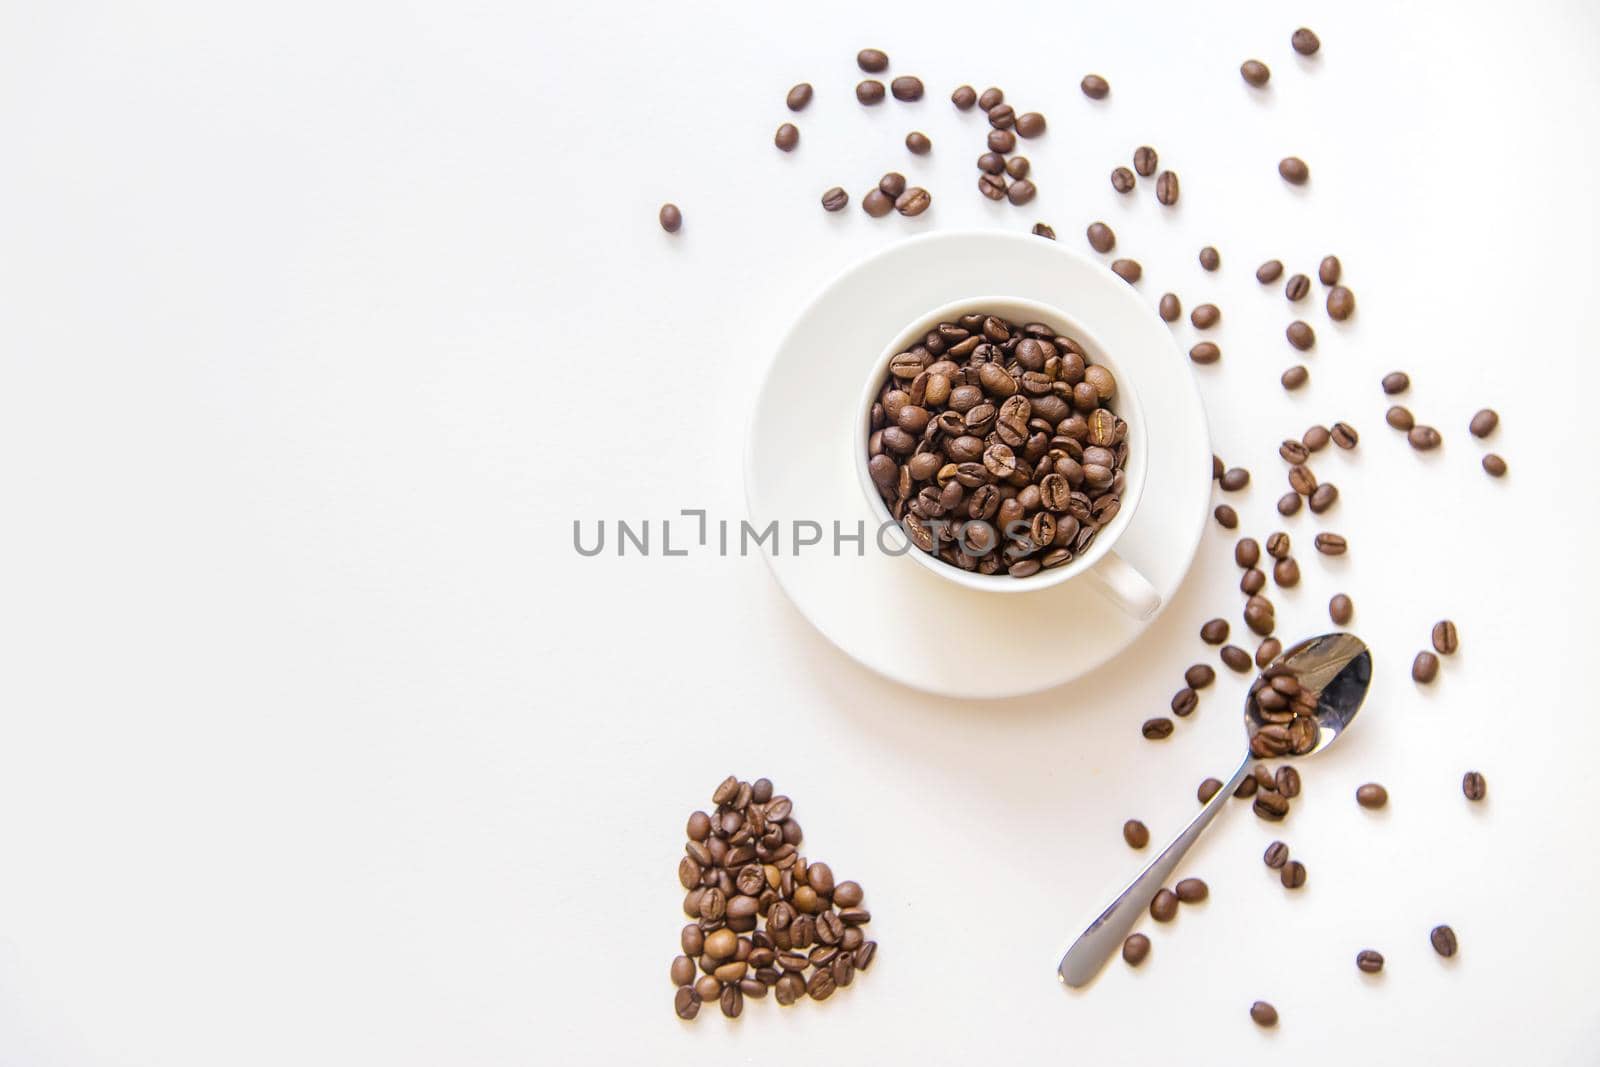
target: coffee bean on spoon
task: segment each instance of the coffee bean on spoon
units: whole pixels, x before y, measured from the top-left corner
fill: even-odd
[[[1258,668],[1264,669],[1272,663],[1282,651],[1282,644],[1275,638],[1267,637],[1258,647],[1255,657],[1255,661]]]

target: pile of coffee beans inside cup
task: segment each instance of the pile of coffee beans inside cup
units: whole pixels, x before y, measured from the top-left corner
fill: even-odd
[[[775,794],[773,783],[764,777],[748,783],[729,775],[712,794],[713,811],[694,811],[688,819],[685,855],[679,864],[679,881],[686,891],[682,910],[692,921],[681,930],[681,950],[670,966],[677,1016],[686,1020],[695,1018],[704,1002],[716,1001],[727,1018],[739,1017],[747,998],[765,998],[769,990],[780,1005],[791,1005],[803,997],[823,1001],[872,964],[877,942],[867,940],[863,929],[872,916],[863,906],[864,891],[855,881],[837,881],[827,863],[809,861],[798,852],[803,837],[789,797]]]
[[[1100,530],[1118,514],[1125,481],[1128,425],[1112,408],[1118,384],[1105,366],[1091,363],[1080,344],[1044,323],[1016,324],[996,315],[976,312],[933,325],[916,344],[892,357],[870,414],[868,473],[886,506],[916,548],[962,570],[1024,578],[1067,563],[1086,551]]]

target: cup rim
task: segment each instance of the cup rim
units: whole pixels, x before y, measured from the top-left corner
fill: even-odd
[[[906,547],[901,556],[909,556],[930,573],[961,586],[986,592],[1029,593],[1052,588],[1091,571],[1112,549],[1130,523],[1142,497],[1147,470],[1148,429],[1135,385],[1122,364],[1081,320],[1056,305],[1017,296],[993,295],[959,299],[933,308],[909,322],[893,338],[871,364],[857,411],[854,453],[858,481],[872,513]],[[893,519],[870,476],[868,465],[871,411],[890,360],[911,345],[936,323],[997,305],[1025,309],[1029,315],[1007,317],[1065,327],[1061,332],[1089,350],[1092,363],[1103,364],[1117,381],[1117,413],[1130,427],[1130,456],[1123,469],[1127,478],[1117,516],[1096,536],[1088,551],[1062,566],[1018,580],[1005,573],[986,575],[962,570],[912,546],[899,523]]]

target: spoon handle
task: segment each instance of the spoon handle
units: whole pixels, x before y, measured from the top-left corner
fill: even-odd
[[[1058,969],[1059,978],[1069,986],[1080,987],[1092,980],[1123,941],[1195,841],[1223,808],[1250,769],[1251,758],[1248,754],[1227,783],[1204,805],[1191,822],[1129,885],[1115,901],[1093,921],[1062,957]]]

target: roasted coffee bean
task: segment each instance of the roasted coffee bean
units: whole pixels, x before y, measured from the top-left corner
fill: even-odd
[[[1175,894],[1180,902],[1189,904],[1197,903],[1206,899],[1209,893],[1208,887],[1202,879],[1190,877],[1180,880],[1175,887]]]
[[[1214,517],[1221,527],[1231,530],[1238,527],[1238,517],[1236,512],[1231,506],[1224,504],[1219,504],[1214,511]]]
[[[1286,336],[1290,344],[1297,349],[1303,351],[1310,349],[1315,343],[1315,336],[1311,327],[1302,320],[1294,320],[1286,329]]]
[[[1222,784],[1217,778],[1205,778],[1197,789],[1197,799],[1203,804],[1208,802],[1221,790]]]
[[[931,195],[924,189],[920,187],[910,187],[895,200],[895,209],[904,216],[911,217],[920,215],[927,210],[931,203]]]
[[[873,188],[863,197],[862,204],[863,210],[872,217],[879,218],[884,216],[894,209],[894,200],[877,188]]]
[[[1350,450],[1355,448],[1359,442],[1359,437],[1355,429],[1346,422],[1341,421],[1335,423],[1330,432],[1331,439],[1335,445],[1344,450]]]
[[[1353,603],[1350,597],[1341,593],[1332,597],[1329,602],[1329,611],[1330,619],[1337,625],[1342,626],[1348,624],[1353,615]]]
[[[1433,948],[1441,956],[1447,958],[1453,957],[1458,949],[1457,938],[1452,928],[1447,925],[1440,925],[1433,928],[1430,932],[1429,938]]]
[[[1366,783],[1357,788],[1356,795],[1357,802],[1361,807],[1369,809],[1380,809],[1386,805],[1388,798],[1387,791],[1382,785],[1375,783]]]
[[[1255,662],[1258,667],[1264,669],[1275,660],[1282,651],[1281,642],[1274,638],[1269,637],[1260,644],[1255,655]]]
[[[1097,100],[1104,99],[1110,91],[1109,83],[1101,76],[1094,74],[1088,74],[1082,79],[1080,86],[1083,93],[1090,98]]]
[[[1294,185],[1302,185],[1309,179],[1309,169],[1306,163],[1297,157],[1291,156],[1281,160],[1278,166],[1279,175],[1286,181]]]
[[[1254,633],[1263,636],[1271,634],[1275,628],[1275,614],[1269,601],[1259,596],[1251,596],[1242,615],[1247,625]]]
[[[720,1007],[723,1014],[729,1018],[737,1018],[743,1011],[743,994],[738,984],[723,987],[720,999]]]
[[[1289,860],[1289,847],[1281,841],[1273,841],[1264,852],[1263,859],[1266,866],[1272,869],[1282,869]]]
[[[996,87],[988,87],[979,97],[977,103],[980,109],[987,112],[1004,101],[1004,94],[1002,90]]]
[[[882,82],[874,79],[867,79],[858,83],[855,89],[856,98],[861,105],[871,106],[879,104],[885,99],[886,91]]]
[[[1200,342],[1190,349],[1189,356],[1192,362],[1202,365],[1209,365],[1218,361],[1221,353],[1218,345],[1211,342]]]
[[[1149,906],[1149,911],[1152,918],[1159,922],[1169,922],[1177,915],[1179,900],[1175,893],[1168,889],[1162,887],[1155,895]]]
[[[778,127],[774,139],[775,146],[786,152],[792,151],[797,145],[799,141],[799,129],[791,123],[785,123]]]
[[[1010,129],[991,129],[987,135],[986,142],[990,150],[1003,154],[1012,152],[1016,146],[1016,134]]]
[[[1185,680],[1189,688],[1196,690],[1205,688],[1211,685],[1215,678],[1214,668],[1202,663],[1193,665],[1185,673]]]
[[[1214,304],[1206,303],[1196,306],[1191,312],[1191,322],[1198,329],[1208,329],[1214,327],[1220,319],[1220,311]]]
[[[1139,933],[1133,933],[1125,940],[1122,947],[1122,958],[1131,966],[1138,966],[1146,959],[1150,952],[1151,942],[1147,936]]]
[[[1301,439],[1303,444],[1310,452],[1314,453],[1326,447],[1331,438],[1331,433],[1327,428],[1317,425],[1307,429]]]
[[[1273,576],[1275,584],[1282,588],[1290,588],[1296,586],[1300,579],[1300,571],[1297,563],[1292,557],[1275,561],[1273,569]]]
[[[889,56],[879,49],[869,48],[858,51],[857,60],[858,65],[862,71],[870,73],[880,73],[886,70],[889,64]]]
[[[853,908],[861,904],[864,899],[864,893],[858,882],[848,881],[839,882],[833,889],[833,900],[836,905],[842,908]]]
[[[1496,453],[1489,453],[1482,458],[1482,466],[1485,472],[1491,476],[1497,478],[1503,477],[1507,471],[1506,461]]]
[[[1274,559],[1280,560],[1289,557],[1291,550],[1291,540],[1289,535],[1282,531],[1276,531],[1267,538],[1265,544],[1265,552]]]
[[[1254,796],[1258,790],[1259,784],[1254,777],[1247,775],[1236,788],[1233,795],[1236,798],[1248,798]]]
[[[1302,505],[1302,496],[1292,491],[1279,498],[1276,507],[1280,515],[1287,516],[1297,513]]]
[[[1042,222],[1035,224],[1032,230],[1032,234],[1052,240],[1056,240],[1056,234],[1052,227]]]
[[[1250,476],[1249,471],[1240,467],[1234,467],[1227,470],[1219,481],[1219,485],[1224,491],[1233,492],[1241,491],[1249,484]]]
[[[1233,671],[1242,673],[1248,670],[1251,664],[1251,659],[1248,653],[1239,647],[1230,644],[1222,647],[1219,652],[1219,656],[1222,662]]]
[[[1175,726],[1170,718],[1159,717],[1148,719],[1142,724],[1141,731],[1145,738],[1151,740],[1161,740],[1171,736]]]
[[[694,988],[688,984],[684,984],[675,992],[675,1012],[680,1019],[691,1020],[697,1016],[701,1003],[701,998]]]
[[[970,85],[961,85],[951,93],[951,101],[958,110],[966,111],[971,109],[977,101],[978,97],[976,92]]]
[[[695,961],[686,955],[679,955],[673,959],[670,969],[670,977],[673,985],[680,987],[687,986],[694,981],[696,974]]]
[[[737,984],[748,972],[748,963],[743,960],[736,959],[716,967],[712,973],[717,979],[725,984]]]
[[[1007,190],[1007,198],[1013,205],[1020,206],[1031,201],[1036,194],[1036,188],[1032,182],[1024,178],[1013,181]]]
[[[1370,949],[1364,949],[1357,954],[1356,961],[1357,966],[1360,971],[1367,974],[1376,974],[1382,971],[1384,964],[1384,958],[1381,953]]]
[[[897,172],[888,172],[880,178],[878,187],[886,196],[897,198],[903,194],[908,186],[904,175]]]
[[[813,94],[812,86],[808,83],[801,82],[792,87],[787,94],[786,103],[789,110],[797,112],[803,110],[811,101]]]
[[[1291,37],[1291,45],[1296,52],[1308,56],[1316,53],[1320,47],[1320,42],[1316,34],[1308,28],[1303,27],[1294,31]]]
[[[1410,381],[1408,375],[1403,372],[1397,371],[1385,375],[1381,382],[1381,387],[1386,395],[1395,395],[1404,392],[1409,388]]]
[[[1259,88],[1266,85],[1270,78],[1270,70],[1265,64],[1251,58],[1245,61],[1240,68],[1241,77],[1252,87]]]
[[[1342,271],[1342,266],[1337,256],[1329,255],[1321,260],[1318,270],[1318,278],[1324,286],[1334,286],[1339,282]]]
[[[1161,319],[1169,323],[1177,320],[1181,314],[1181,305],[1177,295],[1169,292],[1162,295],[1158,304],[1158,309]]]
[[[1275,783],[1277,792],[1287,798],[1292,799],[1300,794],[1301,788],[1301,781],[1299,773],[1293,766],[1284,765],[1279,767],[1275,773]]]
[[[1345,555],[1348,547],[1346,539],[1341,535],[1329,532],[1319,532],[1314,539],[1314,544],[1318,552],[1331,556]]]
[[[1307,878],[1307,873],[1304,864],[1296,860],[1289,860],[1282,868],[1280,872],[1280,881],[1284,888],[1291,889],[1297,889],[1303,887]]]
[[[1158,154],[1153,147],[1147,145],[1136,148],[1133,155],[1133,166],[1137,174],[1144,177],[1149,177],[1155,174],[1158,164]]]
[[[1306,275],[1297,273],[1289,278],[1285,288],[1285,297],[1292,302],[1297,302],[1303,299],[1309,294],[1311,285],[1310,280]]]
[[[1171,709],[1174,715],[1181,717],[1186,717],[1194,711],[1198,703],[1198,696],[1193,688],[1185,687],[1177,692],[1170,702]]]
[[[995,201],[1005,199],[1008,185],[1004,177],[983,172],[978,179],[978,188],[985,197]]]
[[[1198,256],[1200,264],[1205,271],[1212,272],[1216,271],[1220,265],[1220,255],[1216,248],[1208,245],[1201,248]]]
[[[1004,130],[1012,129],[1015,124],[1015,112],[1010,105],[1000,104],[988,110],[987,116],[990,126],[995,129]]]
[[[698,923],[689,923],[683,927],[680,937],[680,943],[683,953],[688,956],[695,957],[701,955],[705,950],[705,933]]]
[[[1431,638],[1434,649],[1441,654],[1451,655],[1458,649],[1458,635],[1456,625],[1451,620],[1442,620],[1434,625],[1431,634]]]
[[[1480,772],[1470,771],[1463,776],[1462,783],[1463,793],[1469,801],[1477,802],[1483,800],[1486,794],[1486,779]]]
[[[694,859],[686,855],[679,862],[679,880],[684,889],[691,889],[700,884],[702,875],[702,868]]]
[[[1326,309],[1329,316],[1333,321],[1345,321],[1352,315],[1355,309],[1355,299],[1352,291],[1343,285],[1333,287],[1328,294],[1326,301]]]
[[[920,99],[924,93],[924,87],[922,82],[918,77],[906,75],[895,78],[891,83],[891,93],[898,100],[909,102]]]
[[[1113,272],[1130,284],[1138,283],[1142,275],[1142,268],[1136,260],[1123,258],[1116,260],[1110,265]]]
[[[1252,806],[1254,814],[1266,821],[1280,821],[1287,814],[1289,805],[1287,800],[1274,792],[1258,791]]]
[[[774,986],[774,998],[780,1005],[789,1006],[796,1002],[805,992],[805,984],[803,978],[797,973],[786,973],[778,978]]]
[[[1037,137],[1043,134],[1047,127],[1047,121],[1042,114],[1035,112],[1028,112],[1017,116],[1015,120],[1015,130],[1020,137],[1029,139]]]
[[[908,150],[915,155],[927,155],[931,149],[931,140],[927,135],[919,131],[912,131],[906,135],[905,144]]]
[[[1266,582],[1266,574],[1256,567],[1246,569],[1241,577],[1240,590],[1248,596],[1252,596],[1264,589]]]
[[[1259,543],[1252,538],[1246,537],[1241,539],[1235,544],[1234,556],[1236,564],[1242,568],[1252,568],[1260,561],[1261,551]]]
[[[1119,166],[1111,172],[1111,183],[1117,192],[1126,194],[1132,190],[1135,184],[1134,172],[1128,168]]]
[[[875,956],[878,944],[874,941],[865,941],[854,953],[854,965],[856,970],[863,971],[868,969]]]
[[[667,233],[677,233],[681,227],[683,219],[681,211],[675,204],[667,203],[660,208],[658,215],[659,224]]]
[[[1257,1025],[1266,1028],[1274,1027],[1278,1021],[1278,1014],[1276,1010],[1270,1003],[1258,1000],[1252,1003],[1250,1010],[1250,1016]]]
[[[1402,405],[1393,405],[1386,411],[1385,420],[1389,426],[1402,432],[1407,432],[1414,427],[1415,421],[1411,412]]]
[[[837,986],[831,971],[824,967],[816,969],[806,983],[806,992],[811,999],[819,1001],[824,1000],[833,994]]]
[[[1314,514],[1322,514],[1329,510],[1338,499],[1338,489],[1334,484],[1325,482],[1317,486],[1308,497],[1308,505]]]
[[[1097,221],[1089,225],[1086,232],[1088,242],[1093,249],[1100,253],[1106,253],[1112,250],[1116,244],[1115,234],[1109,226],[1102,222]]]
[[[1498,424],[1499,418],[1497,413],[1492,409],[1485,408],[1479,411],[1473,416],[1469,424],[1469,430],[1473,436],[1481,439],[1486,437],[1494,431]]]
[[[1141,821],[1130,819],[1123,824],[1122,833],[1127,844],[1133,849],[1143,849],[1148,844],[1150,835],[1148,829]]]
[[[1309,381],[1309,370],[1303,365],[1294,365],[1283,372],[1280,378],[1280,383],[1285,390],[1293,391],[1302,387]]]
[[[1412,667],[1412,674],[1413,680],[1419,683],[1426,684],[1433,682],[1437,676],[1439,667],[1439,661],[1433,652],[1424,651],[1418,653],[1414,660]]]
[[[835,186],[826,191],[822,196],[821,203],[825,210],[831,212],[837,212],[846,207],[849,201],[849,194],[840,187]]]
[[[996,152],[986,152],[977,159],[977,165],[980,170],[989,175],[999,175],[1005,171],[1006,160],[1002,155]]]
[[[1031,164],[1027,157],[1018,155],[1005,160],[1005,170],[1008,176],[1014,179],[1020,179],[1025,177],[1031,168]]]
[[[1156,187],[1156,194],[1158,202],[1167,207],[1176,204],[1179,198],[1180,192],[1178,176],[1172,171],[1163,171],[1157,178]]]
[[[1256,271],[1256,278],[1260,284],[1269,284],[1277,280],[1282,275],[1284,267],[1281,261],[1275,259],[1264,262]]]
[[[1226,641],[1230,629],[1229,624],[1224,618],[1213,618],[1202,625],[1200,635],[1205,644],[1218,645]]]
[[[724,927],[715,930],[705,935],[703,945],[703,954],[711,960],[721,961],[733,957],[737,949],[737,937],[734,932]]]

